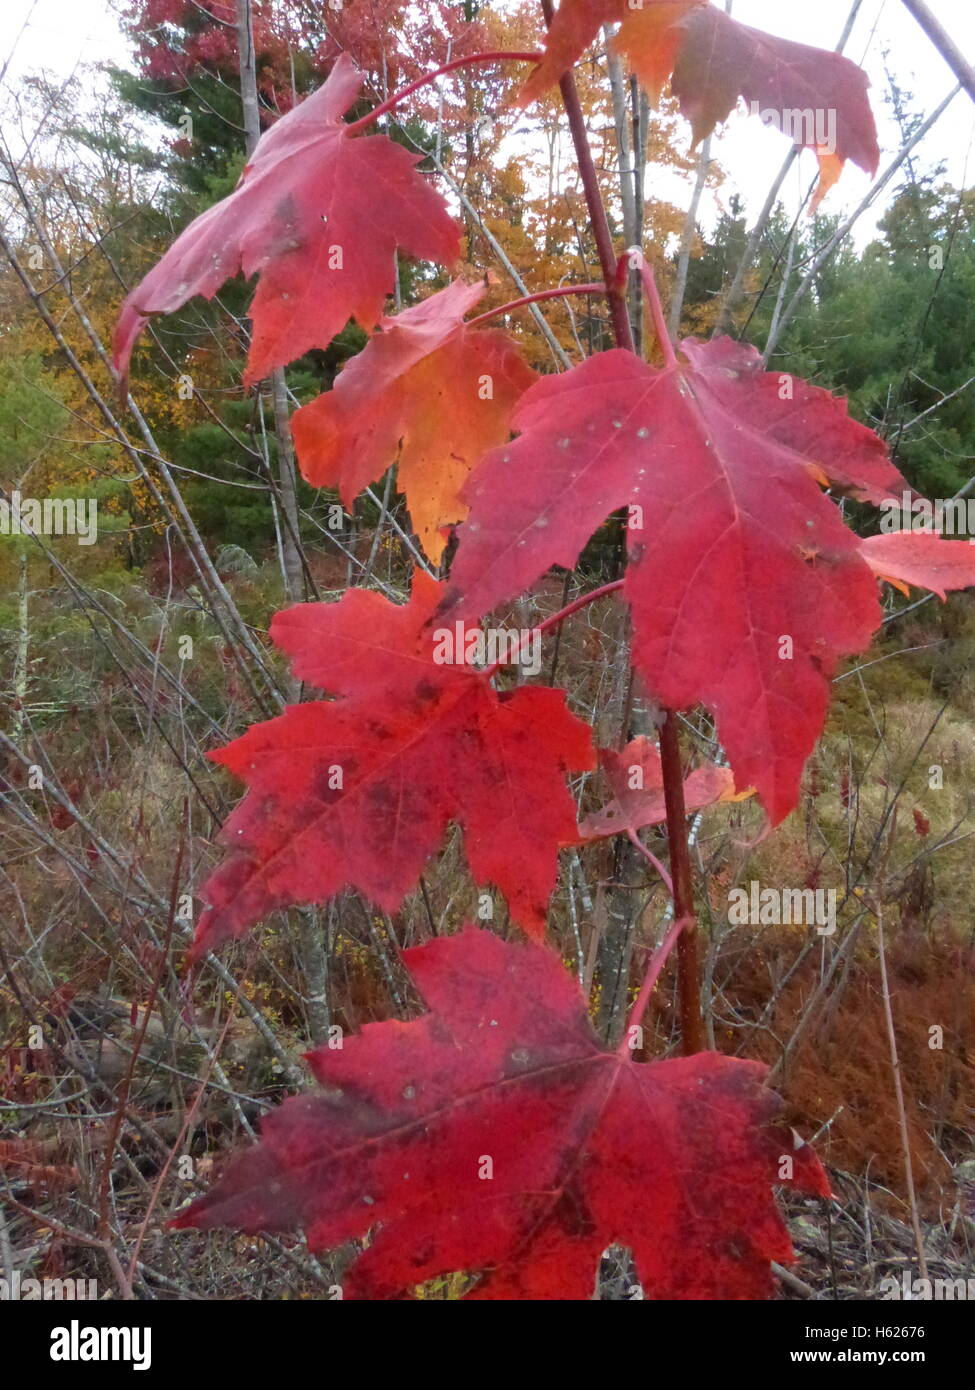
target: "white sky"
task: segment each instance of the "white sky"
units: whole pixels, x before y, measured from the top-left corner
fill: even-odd
[[[117,20],[107,0],[0,0],[0,66],[15,52],[7,82],[24,72],[45,69],[63,77],[69,75],[77,64],[109,60],[124,61],[127,51]]]
[[[109,0],[0,0],[0,66],[11,59],[5,82],[13,86],[25,72],[43,68],[64,78],[80,64],[108,60],[124,62],[127,50]],[[885,88],[883,52],[889,50],[889,63],[901,86],[913,91],[917,108],[926,113],[934,108],[954,85],[954,76],[899,0],[864,0],[846,53],[865,66],[871,78],[883,152],[881,168],[900,142],[882,99]],[[728,174],[720,197],[739,191],[752,213],[758,210],[789,146],[784,138],[742,115],[732,117],[711,150]],[[797,4],[790,0],[735,0],[733,14],[741,21],[799,41],[834,47],[849,12],[850,0],[816,0],[816,4]],[[921,146],[918,161],[924,166],[945,159],[947,179],[956,185],[975,182],[975,106],[962,92]],[[929,0],[929,6],[965,53],[975,57],[975,0]],[[866,176],[849,164],[841,181],[824,204],[824,211],[852,211],[869,186]],[[796,202],[815,174],[815,159],[808,151],[797,163],[782,194],[787,204]],[[863,219],[858,238],[861,242],[870,235],[884,204]],[[660,193],[683,203],[690,194],[681,185],[669,183]],[[703,220],[712,221],[714,204],[702,207]]]

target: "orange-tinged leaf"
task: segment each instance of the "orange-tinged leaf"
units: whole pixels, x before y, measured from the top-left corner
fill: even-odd
[[[344,1297],[377,1300],[401,1297],[426,1280],[458,1270],[481,1277],[468,1297],[484,1300],[584,1300],[592,1297],[600,1255],[614,1241],[632,1248],[638,1276],[652,1299],[761,1299],[773,1293],[770,1261],[792,1262],[791,1242],[770,1190],[775,1182],[827,1197],[829,1185],[815,1154],[775,1121],[780,1102],[763,1084],[763,1065],[710,1053],[651,1063],[635,1062],[630,1050],[603,1052],[589,1020],[585,999],[554,953],[533,944],[512,944],[470,926],[462,934],[409,949],[402,957],[431,1012],[413,1021],[369,1024],[339,1050],[323,1046],[308,1059],[323,1089],[291,1098],[262,1122],[261,1144],[236,1156],[213,1189],[174,1220],[175,1227],[234,1227],[247,1232],[304,1229],[313,1251],[375,1233],[344,1279]]]
[[[692,11],[682,26],[683,37],[672,76],[672,89],[684,114],[691,122],[695,143],[703,139],[734,110],[739,98],[784,120],[786,112],[809,112],[812,118],[792,133],[796,144],[816,150],[820,163],[820,182],[811,206],[816,207],[849,158],[872,177],[880,161],[875,122],[867,94],[869,83],[863,70],[841,54],[781,39],[740,23],[710,4]],[[835,121],[835,150],[819,149],[816,115],[822,132],[829,120]],[[639,71],[636,52],[630,57]]]
[[[814,149],[818,160],[820,177],[810,206],[813,213],[830,190],[840,179],[845,161],[834,151],[830,151],[828,147],[815,145]],[[876,163],[867,171],[872,175],[876,173]]]
[[[606,806],[584,818],[579,827],[581,841],[587,841],[643,828],[666,820],[662,765],[657,746],[641,735],[619,750],[603,749],[599,753],[600,762],[613,790],[613,797]],[[685,809],[690,814],[712,803],[742,799],[735,791],[734,777],[730,769],[707,763],[693,770],[684,782]]]
[[[463,828],[466,860],[476,881],[493,883],[506,896],[514,922],[539,937],[545,929],[547,903],[557,877],[557,850],[576,841],[575,804],[565,783],[566,772],[591,769],[595,762],[589,726],[568,712],[563,691],[528,685],[502,694],[455,649],[456,665],[435,660],[445,645],[428,626],[442,587],[417,571],[410,603],[398,606],[373,591],[351,590],[337,603],[299,604],[274,616],[272,641],[291,656],[295,676],[340,698],[291,706],[279,717],[253,727],[213,757],[251,788],[220,833],[231,853],[202,890],[209,907],[200,919],[194,941],[195,955],[239,935],[277,906],[324,901],[350,886],[387,911],[397,910],[453,821]]]
[[[626,0],[561,0],[546,37],[543,58],[528,77],[519,95],[520,102],[526,104],[537,99],[546,89],[556,84],[596,38],[603,26],[623,19],[625,25],[630,12]],[[647,24],[657,29],[660,42],[660,75],[657,92],[671,72],[677,44],[675,22],[692,7],[707,0],[647,0]],[[670,66],[665,55],[670,52]]]
[[[706,4],[708,0],[650,0],[650,4],[638,9],[626,8],[620,29],[614,40],[614,47],[624,53],[645,89],[654,101],[658,101],[666,83],[673,73],[686,38],[685,25],[692,12]]]
[[[236,272],[261,276],[250,310],[253,326],[246,381],[255,381],[314,347],[325,347],[352,317],[368,332],[377,324],[395,280],[394,253],[398,245],[415,257],[452,264],[459,254],[459,229],[448,214],[444,200],[415,169],[421,159],[382,135],[350,135],[342,117],[360,93],[363,77],[349,58],[341,54],[324,85],[280,119],[262,137],[234,192],[191,223],[124,303],[115,334],[115,366],[125,378],[132,348],[150,315],[173,312],[198,293],[209,298]]]
[[[614,42],[652,97],[658,98],[668,76],[683,115],[691,122],[695,144],[702,140],[735,109],[739,99],[775,115],[784,127],[787,111],[799,117],[808,111],[812,119],[791,132],[797,144],[815,150],[820,164],[820,181],[813,202],[814,209],[837,179],[847,158],[873,176],[880,160],[876,129],[867,94],[869,84],[864,72],[852,61],[834,52],[782,39],[743,24],[703,0],[644,0],[635,8],[625,0],[563,0],[547,36],[545,56],[528,81],[524,95],[531,99],[560,78],[595,38],[604,23],[622,21]],[[834,118],[836,131],[829,132],[826,122]],[[835,145],[820,135],[835,136]],[[818,134],[815,117],[821,114]]]
[[[890,532],[863,539],[860,552],[875,574],[907,593],[906,585],[920,587],[935,593],[944,601],[948,590],[957,590],[975,586],[975,546],[966,540],[950,540],[931,532]]]
[[[485,282],[470,285],[460,281],[380,324],[382,330],[343,370],[333,388],[296,412],[291,424],[303,476],[314,485],[338,488],[347,508],[366,486],[380,477],[399,455],[398,481],[407,500],[413,527],[427,555],[437,564],[446,544],[440,528],[463,519],[468,512],[458,495],[472,468],[488,449],[508,438],[511,413],[518,399],[537,377],[505,332],[466,328],[462,319],[484,294]]]

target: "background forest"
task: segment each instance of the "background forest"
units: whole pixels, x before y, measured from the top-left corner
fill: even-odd
[[[479,899],[455,844],[394,919],[350,893],[327,907],[283,913],[201,970],[190,1008],[181,953],[193,925],[192,894],[217,862],[216,834],[241,789],[204,754],[304,695],[266,639],[271,613],[289,601],[335,597],[353,584],[404,598],[415,563],[430,569],[411,532],[394,470],[346,509],[332,490],[309,487],[296,468],[287,417],[327,387],[367,340],[357,326],[251,389],[242,386],[251,288],[240,279],[152,325],[134,354],[128,404],[121,403],[108,358],[119,304],[185,225],[233,188],[246,161],[236,7],[232,0],[124,0],[131,59],[96,98],[82,73],[62,85],[38,76],[7,93],[0,164],[0,486],[3,495],[98,499],[98,544],[0,534],[0,1268],[92,1278],[143,1297],[327,1297],[342,1269],[322,1266],[297,1239],[163,1233],[162,1221],[207,1184],[215,1156],[246,1140],[271,1105],[307,1083],[300,1054],[337,1024],[348,1030],[416,1007],[395,951],[473,919]],[[758,845],[759,808],[748,801],[698,814],[693,839],[706,940],[706,1022],[710,1046],[767,1062],[793,1122],[829,1164],[835,1203],[793,1202],[789,1223],[802,1263],[782,1280],[783,1297],[873,1298],[882,1277],[915,1267],[919,1241],[932,1274],[975,1276],[975,1166],[971,1146],[975,1016],[972,848],[975,831],[975,601],[968,592],[940,601],[886,590],[884,635],[869,655],[841,670],[827,734],[808,771],[801,810]],[[760,220],[724,191],[719,141],[694,151],[672,101],[653,109],[616,60],[600,49],[579,68],[580,93],[617,247],[642,244],[679,335],[729,332],[759,347],[770,366],[849,397],[852,414],[881,433],[912,487],[932,499],[975,496],[975,188],[950,186],[938,157],[938,122],[959,108],[923,112],[893,78],[883,93],[902,140],[880,163],[886,209],[868,245],[829,207],[793,218],[773,194]],[[598,279],[598,258],[555,94],[525,114],[506,106],[508,75],[472,67],[449,75],[382,123],[436,175],[466,233],[466,261],[491,279],[484,309],[559,283]],[[478,48],[523,50],[540,42],[537,4],[253,1],[255,77],[262,129],[322,82],[343,50],[366,72],[370,106],[436,63]],[[632,994],[630,963],[666,914],[667,892],[626,850],[600,845],[565,851],[550,933],[589,994],[600,1034],[617,1042]],[[545,656],[606,745],[650,717],[641,691],[627,689],[626,631],[613,607],[593,604]],[[564,297],[505,322],[537,372],[560,370],[610,342],[604,301]],[[728,918],[728,889],[754,880],[839,890],[839,927],[828,941],[791,926],[736,927]],[[504,621],[526,629],[618,571],[618,530],[605,526],[573,573],[552,573]],[[398,262],[397,309],[446,286],[449,278],[404,258]],[[652,1006],[655,1054],[673,1043],[676,1004],[669,971]],[[906,1124],[899,1111],[880,981],[890,975]],[[606,1257],[602,1297],[627,1297],[627,1253]],[[713,729],[703,715],[685,722],[701,753],[716,756]],[[723,209],[713,227],[697,217],[705,186]],[[598,789],[590,773],[574,784],[582,808]],[[451,1281],[437,1281],[425,1296],[454,1297]]]

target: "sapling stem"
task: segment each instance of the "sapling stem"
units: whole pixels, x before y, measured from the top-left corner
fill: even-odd
[[[691,918],[681,935],[678,950],[682,1049],[687,1055],[704,1049],[696,927],[693,916],[693,896],[679,743],[673,711],[667,711],[660,738],[675,919]],[[572,137],[592,229],[607,290],[616,346],[636,351],[625,299],[625,292],[620,283],[621,265],[613,250],[612,238],[598,183],[582,109],[572,72],[565,73],[559,84]],[[639,268],[663,355],[669,368],[677,364],[654,279],[638,247],[625,254]],[[550,27],[553,16],[552,0],[541,0],[546,25]]]
[[[574,147],[585,199],[609,301],[610,314],[615,340],[619,347],[634,350],[634,342],[625,299],[615,282],[616,261],[610,228],[600,192],[597,173],[590,148],[584,115],[573,74],[569,71],[563,75],[559,85]],[[553,14],[552,0],[542,0],[543,15],[547,28],[551,25]]]
[[[457,58],[427,73],[393,94],[361,118],[347,125],[346,134],[357,133],[371,125],[409,96],[437,78],[461,67],[506,61],[538,62],[542,55],[536,52],[520,52],[490,51]]]
[[[600,281],[578,285],[562,286],[541,291],[522,297],[490,310],[466,322],[466,327],[472,327],[504,314],[537,302],[569,295],[590,295],[607,293],[605,285]]]
[[[484,672],[489,678],[503,665],[510,665],[516,660],[521,648],[533,633],[545,633],[558,625],[571,615],[600,598],[623,587],[624,581],[618,580],[606,584],[581,596],[545,620],[520,640],[512,655],[504,660],[495,663]]]
[[[677,918],[672,923],[663,941],[653,954],[649,962],[641,988],[630,1014],[623,1038],[618,1049],[619,1055],[625,1055],[630,1049],[630,1036],[633,1029],[639,1025],[646,1008],[650,996],[676,942],[691,922],[689,918]]]
[[[617,274],[617,283],[621,275],[625,283],[626,272],[630,266],[638,271],[651,314],[657,340],[667,367],[671,368],[677,366],[677,359],[652,269],[638,247],[628,248],[620,258]]]
[[[669,872],[647,846],[643,844],[638,835],[632,828],[627,831],[628,838],[637,850],[658,873],[672,897],[674,892],[673,881]]]

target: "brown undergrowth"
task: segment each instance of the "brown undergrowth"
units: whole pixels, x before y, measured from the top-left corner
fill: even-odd
[[[219,857],[215,830],[241,790],[203,756],[261,714],[204,619],[198,618],[196,656],[184,665],[190,706],[153,678],[145,685],[152,723],[129,684],[111,672],[88,642],[90,701],[68,702],[77,679],[54,642],[43,651],[42,707],[31,710],[31,749],[57,771],[79,817],[64,812],[48,785],[32,794],[23,764],[4,764],[9,806],[0,818],[0,879],[10,910],[0,924],[0,1160],[6,1238],[18,1269],[93,1275],[117,1292],[100,1250],[94,1246],[105,1166],[111,1175],[111,1227],[117,1248],[130,1258],[146,1213],[151,1213],[133,1286],[138,1297],[328,1297],[335,1270],[309,1261],[298,1238],[172,1235],[164,1219],[207,1186],[224,1155],[249,1141],[263,1114],[304,1083],[300,1056],[311,1041],[295,914],[273,914],[258,932],[219,953],[228,978],[203,970],[188,986],[181,937],[166,957],[167,906],[184,808],[189,803],[186,856],[195,891]],[[975,965],[972,873],[975,700],[969,668],[975,606],[967,597],[927,613],[925,630],[891,636],[866,667],[836,684],[837,702],[796,813],[765,839],[755,801],[710,809],[694,832],[712,1045],[768,1063],[797,1132],[817,1141],[839,1201],[801,1206],[791,1216],[802,1278],[823,1297],[875,1297],[879,1273],[908,1267],[913,1257],[903,1153],[881,986],[876,909],[883,910],[894,1023],[904,1088],[910,1153],[930,1258],[956,1274],[975,1250],[975,1191],[971,1141],[975,1079]],[[416,891],[392,919],[345,893],[317,919],[327,944],[329,1018],[345,1031],[420,1008],[395,953],[474,919],[505,935],[512,931],[503,899],[472,883],[455,828]],[[564,853],[548,938],[589,987],[596,1026],[606,1024],[605,946],[618,912],[630,922],[619,1002],[624,1014],[639,984],[646,954],[666,928],[667,892],[646,862],[618,857],[611,842]],[[601,746],[617,743],[621,728],[652,733],[653,702],[626,681],[626,610],[605,600],[585,610],[545,645],[541,679],[569,687],[574,711],[594,723]],[[729,921],[729,891],[750,883],[837,891],[837,932],[825,938],[808,926],[736,925]],[[606,576],[595,573],[572,589],[556,574],[499,620],[528,627]],[[666,971],[647,1013],[645,1057],[665,1056],[677,1047],[672,970]],[[692,762],[717,755],[710,722],[697,712],[684,725],[685,756]],[[582,812],[601,804],[607,789],[593,775],[575,785]],[[175,625],[144,599],[147,647]],[[666,836],[652,828],[645,841],[665,861]],[[156,979],[160,984],[148,1028],[140,1026]],[[41,1025],[43,1047],[29,1047],[33,1023]],[[625,1297],[607,1276],[601,1297]],[[254,618],[262,632],[267,618],[254,598]]]
[[[787,1103],[789,1119],[806,1138],[821,1131],[817,1146],[828,1165],[876,1180],[902,1198],[905,1194],[905,1170],[875,934],[867,929],[850,968],[825,995],[795,1049],[787,1049],[819,988],[823,974],[822,952],[816,949],[799,961],[803,943],[790,928],[764,928],[756,950],[736,954],[723,988],[741,1019],[761,1019],[771,999],[771,1011],[761,1028],[720,1029],[718,1045],[776,1066],[783,1060],[775,1084]],[[975,1083],[975,979],[971,949],[951,941],[905,932],[888,943],[887,964],[914,1179],[927,1203],[939,1202],[957,1164],[970,1155]],[[770,993],[770,978],[776,975],[786,982]]]

